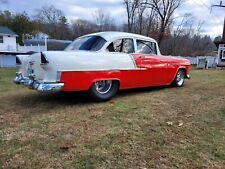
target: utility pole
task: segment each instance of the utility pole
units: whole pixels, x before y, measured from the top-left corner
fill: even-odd
[[[224,21],[223,32],[222,39],[223,40],[216,42],[215,43],[218,48],[218,55],[217,66],[220,67],[225,67],[225,19],[224,17]],[[219,5],[212,5],[212,7],[214,7],[225,8],[225,5],[223,5],[222,0],[221,0]]]
[[[210,7],[214,8],[213,7],[225,8],[225,4],[224,6],[222,1],[223,0],[221,0],[219,5],[213,5]],[[222,40],[224,40],[225,42],[225,17],[224,19],[224,26]]]

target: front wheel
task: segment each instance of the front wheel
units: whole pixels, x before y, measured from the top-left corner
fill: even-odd
[[[119,83],[117,81],[107,80],[101,80],[103,81],[98,81],[94,82],[89,90],[89,94],[94,100],[99,101],[106,101],[111,99],[117,92],[119,87]]]
[[[173,85],[179,87],[183,86],[184,84],[185,78],[185,74],[184,70],[180,69],[179,69],[173,82]]]

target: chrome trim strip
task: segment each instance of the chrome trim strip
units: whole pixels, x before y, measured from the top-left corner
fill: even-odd
[[[128,71],[143,70],[147,70],[147,68],[138,68],[136,69],[105,69],[91,70],[58,70],[58,72],[90,72],[105,71]]]

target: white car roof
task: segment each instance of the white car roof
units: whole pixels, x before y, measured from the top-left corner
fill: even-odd
[[[130,38],[134,38],[146,40],[156,42],[154,39],[144,36],[136,34],[123,32],[109,31],[105,32],[101,32],[89,34],[84,36],[84,37],[87,36],[100,36],[106,40],[106,41],[110,41],[118,38],[123,38],[125,37]]]

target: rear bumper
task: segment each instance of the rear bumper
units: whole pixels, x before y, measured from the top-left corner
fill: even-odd
[[[23,84],[21,85],[27,86],[33,89],[35,89],[42,92],[55,91],[61,91],[63,89],[64,85],[64,83],[45,83],[33,80],[33,79],[28,77],[24,77],[21,73],[17,72],[16,75],[15,80],[14,78],[14,83],[19,84]]]

